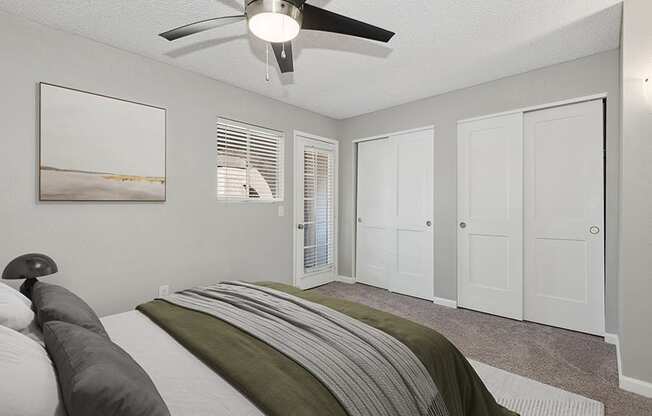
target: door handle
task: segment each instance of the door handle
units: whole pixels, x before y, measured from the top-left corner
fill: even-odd
[[[427,227],[431,227],[432,225],[432,221],[428,220],[427,222],[426,220],[426,225]]]
[[[599,234],[600,230],[601,229],[597,226],[591,226],[589,230],[591,234],[595,235]]]
[[[303,230],[304,228],[304,224],[298,224],[297,227],[298,230]]]
[[[358,223],[362,223],[363,222],[361,217],[358,217],[357,220]]]
[[[464,222],[460,222],[459,226],[460,226],[461,229],[465,229],[467,226],[468,225]]]

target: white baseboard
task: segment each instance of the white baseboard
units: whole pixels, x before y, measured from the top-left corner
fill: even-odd
[[[349,284],[353,284],[357,282],[356,281],[353,277],[338,275],[335,279],[335,281],[341,282]]]
[[[457,308],[457,303],[456,301],[443,298],[433,297],[433,301],[435,304],[451,308]]]
[[[605,333],[604,338],[605,342],[616,346],[617,354],[617,360],[619,380],[619,387],[623,390],[637,394],[645,397],[652,398],[652,383],[624,376],[622,372],[622,361],[619,337],[617,334]]]
[[[619,379],[619,384],[623,376],[622,374],[621,355],[620,349],[619,334],[605,333],[604,337],[604,341],[609,344],[615,345],[616,347],[617,363],[617,367]]]
[[[621,389],[649,398],[652,398],[652,383],[647,382],[640,380],[624,376],[621,374],[619,377],[619,385]]]
[[[609,344],[616,345],[618,348],[619,344],[619,336],[616,334],[609,333],[605,333],[604,336],[604,341]]]

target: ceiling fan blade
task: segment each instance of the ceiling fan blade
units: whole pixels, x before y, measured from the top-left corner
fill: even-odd
[[[184,37],[219,27],[240,21],[246,19],[246,15],[239,15],[235,16],[231,16],[209,19],[189,24],[161,33],[159,36],[171,41]]]
[[[271,43],[272,47],[282,73],[294,72],[293,61],[292,42],[286,42],[284,43]]]
[[[394,33],[372,25],[313,6],[306,4],[303,7],[303,20],[302,29],[313,30],[344,34],[378,41],[387,43],[396,34]]]

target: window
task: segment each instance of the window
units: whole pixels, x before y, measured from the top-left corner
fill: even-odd
[[[222,200],[245,201],[265,201],[274,202],[283,200],[283,151],[284,133],[223,118],[219,118],[217,124],[217,199]]]

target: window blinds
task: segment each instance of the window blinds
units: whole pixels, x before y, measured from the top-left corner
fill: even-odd
[[[332,151],[314,148],[305,148],[304,153],[304,273],[319,272],[334,268],[334,253],[335,215],[334,209],[335,205],[334,185],[334,155]]]
[[[224,200],[239,200],[282,201],[284,196],[283,191],[283,151],[284,133],[223,118],[219,118],[217,122],[217,198]]]

